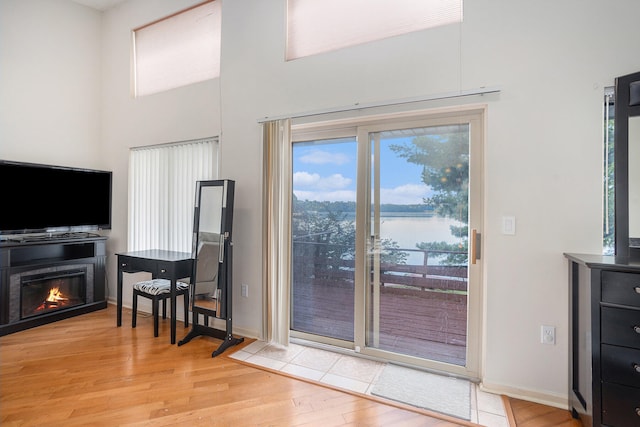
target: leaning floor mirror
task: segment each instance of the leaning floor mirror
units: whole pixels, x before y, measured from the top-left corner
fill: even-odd
[[[235,181],[230,180],[197,181],[194,214],[193,242],[192,246],[193,268],[190,293],[191,309],[193,317],[192,329],[184,339],[178,342],[179,347],[199,335],[215,337],[224,341],[212,354],[212,358],[219,355],[228,347],[242,342],[244,338],[234,338],[232,332],[232,230]],[[226,324],[224,331],[209,325],[210,319],[219,319]]]

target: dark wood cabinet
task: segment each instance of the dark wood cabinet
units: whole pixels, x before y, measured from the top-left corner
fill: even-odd
[[[574,417],[580,418],[584,426],[631,427],[640,425],[640,262],[624,257],[572,254],[565,254],[569,261],[570,340],[569,353],[569,402]]]

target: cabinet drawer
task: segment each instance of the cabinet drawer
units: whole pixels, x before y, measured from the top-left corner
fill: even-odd
[[[601,307],[601,342],[604,344],[611,344],[634,348],[640,348],[640,310],[615,308],[609,307]]]
[[[159,278],[169,279],[173,276],[174,267],[173,263],[161,261],[157,261],[159,262],[154,266],[153,276]]]
[[[608,271],[602,271],[602,301],[605,302],[640,307],[640,274]]]
[[[120,265],[119,267],[123,272],[132,273],[143,271],[151,273],[155,276],[158,269],[157,261],[144,259],[135,257],[119,257],[118,261]]]
[[[177,262],[158,261],[156,273],[156,277],[161,278],[169,279],[173,278],[180,279],[186,279],[191,277],[192,273],[193,264],[191,259],[188,259]]]
[[[635,427],[640,425],[640,389],[631,387],[608,383],[603,383],[602,388],[602,423],[609,426],[622,427]]]
[[[640,349],[633,349],[603,344],[601,348],[601,361],[602,377],[603,381],[616,383],[630,386],[640,388]]]
[[[133,273],[142,271],[151,273],[153,278],[159,278],[168,279],[175,278],[179,279],[191,277],[192,272],[192,260],[187,258],[176,261],[159,259],[161,260],[119,255],[118,260],[120,270],[127,273]]]

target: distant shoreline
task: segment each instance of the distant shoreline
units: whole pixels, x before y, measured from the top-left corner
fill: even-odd
[[[381,211],[379,216],[388,218],[392,217],[399,218],[431,218],[436,216],[432,211],[418,212],[411,212]],[[341,212],[350,219],[355,217],[355,212]]]

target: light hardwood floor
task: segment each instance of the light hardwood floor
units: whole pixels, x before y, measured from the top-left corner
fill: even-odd
[[[519,427],[581,427],[581,421],[572,418],[569,411],[561,410],[550,406],[542,405],[519,399],[507,398],[507,403],[510,407],[513,416],[512,425]]]
[[[137,329],[130,328],[130,311],[124,311],[122,328],[115,327],[115,308],[110,305],[107,309],[8,335],[0,338],[0,422],[1,426],[184,426],[294,426],[298,425],[323,426],[467,426],[472,424],[450,418],[431,416],[427,413],[340,391],[248,366],[223,355],[212,359],[211,354],[220,341],[207,337],[197,338],[181,347],[169,345],[169,321],[161,322],[160,336],[154,339],[151,316],[139,316]],[[178,322],[178,339],[188,332]],[[526,424],[530,427],[554,424]]]

